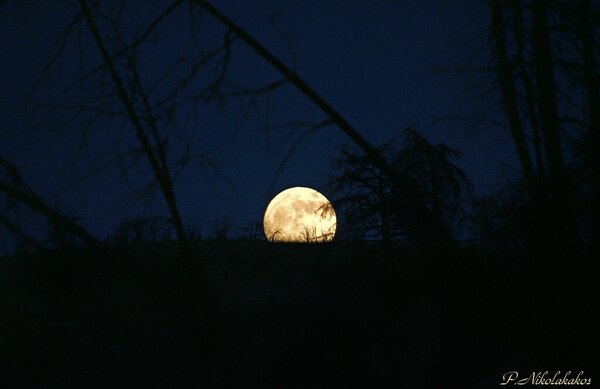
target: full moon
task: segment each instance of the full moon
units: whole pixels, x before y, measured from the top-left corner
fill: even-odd
[[[275,242],[302,242],[311,243],[331,241],[335,235],[336,227],[336,215],[332,205],[326,197],[314,189],[303,187],[292,187],[281,192],[272,199],[266,209],[263,220],[264,232],[268,241]]]

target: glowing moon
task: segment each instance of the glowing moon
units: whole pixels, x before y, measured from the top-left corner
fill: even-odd
[[[283,191],[273,198],[267,207],[263,219],[264,232],[268,241],[283,242],[327,242],[333,239],[336,229],[336,215],[332,205],[326,197],[316,190],[304,187],[293,187]]]

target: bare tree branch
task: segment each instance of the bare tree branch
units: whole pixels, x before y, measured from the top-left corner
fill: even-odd
[[[181,0],[175,0],[149,24],[142,34],[141,34],[129,44],[111,54],[109,58],[112,62],[124,55],[131,50],[136,48],[147,39],[147,38],[167,16],[174,12],[183,1]],[[84,81],[92,77],[103,69],[109,67],[108,63],[105,59],[104,62],[93,69],[89,71],[71,85],[66,88],[68,89],[74,85],[79,85]]]
[[[155,175],[168,208],[171,214],[171,222],[174,228],[179,242],[182,246],[186,246],[187,242],[187,235],[177,205],[172,180],[160,154],[156,154],[155,149],[148,138],[146,131],[134,106],[126,91],[125,86],[108,51],[98,28],[91,14],[91,12],[85,0],[80,0],[80,6],[86,21],[94,37],[97,46],[108,67],[119,97],[135,130],[136,135],[142,146],[145,154]]]
[[[331,121],[337,125],[362,149],[385,171],[391,176],[395,175],[394,171],[385,160],[379,155],[374,147],[340,114],[294,71],[282,62],[259,42],[244,30],[223,14],[215,7],[205,0],[196,0],[197,3],[206,10],[235,34],[283,75],[286,79],[303,93],[329,117]]]
[[[62,228],[89,246],[101,252],[101,245],[99,241],[89,233],[86,229],[67,217],[49,206],[38,196],[30,190],[14,165],[4,158],[0,157],[0,165],[13,182],[11,183],[4,180],[0,180],[0,191],[16,202],[21,203],[38,213],[47,218],[49,222]]]

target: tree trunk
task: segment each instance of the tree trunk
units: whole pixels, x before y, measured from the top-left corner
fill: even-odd
[[[515,145],[523,176],[529,192],[530,198],[534,201],[536,190],[535,177],[526,138],[519,113],[516,89],[513,82],[512,71],[508,56],[506,44],[501,5],[499,0],[491,0],[490,5],[492,16],[492,31],[497,69],[497,75],[499,84],[501,89],[504,111],[510,126],[511,134]]]
[[[533,0],[531,12],[533,33],[533,61],[534,65],[538,108],[540,123],[545,142],[549,176],[549,187],[552,197],[551,214],[555,227],[555,236],[549,238],[561,249],[574,248],[575,237],[573,227],[569,221],[570,217],[568,207],[567,185],[561,140],[560,125],[558,114],[556,89],[550,37],[547,21],[547,0]]]
[[[595,59],[596,51],[596,45],[594,31],[594,23],[593,19],[594,11],[589,0],[581,0],[581,20],[582,24],[580,32],[580,39],[582,46],[582,56],[584,75],[586,97],[589,119],[589,130],[586,154],[587,162],[591,164],[592,171],[591,180],[591,198],[596,199],[600,198],[600,191],[598,186],[600,182],[599,171],[598,158],[591,157],[600,150],[600,99],[598,89],[598,80],[597,67]],[[598,239],[598,225],[592,225],[592,246],[595,254],[598,254],[598,247],[600,243]],[[592,216],[592,223],[597,223],[598,219],[598,211]]]
[[[525,59],[525,36],[520,2],[517,0],[512,0],[511,5],[513,17],[514,31],[514,37],[517,50],[517,58],[521,80],[523,84],[532,133],[533,148],[537,174],[538,188],[542,195],[544,192],[545,174],[544,161],[542,147],[542,139],[540,131],[539,117],[535,105],[535,97],[533,84]]]

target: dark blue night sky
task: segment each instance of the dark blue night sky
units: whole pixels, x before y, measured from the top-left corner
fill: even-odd
[[[397,134],[404,127],[411,124],[432,142],[443,142],[463,152],[459,163],[479,193],[491,191],[515,176],[515,163],[508,130],[475,120],[495,105],[495,96],[487,94],[492,77],[479,69],[466,70],[466,76],[453,68],[488,64],[490,56],[486,49],[488,13],[484,4],[478,1],[285,1],[220,1],[219,8],[292,67],[375,145]],[[125,165],[123,176],[118,164],[109,164],[117,152],[135,147],[133,136],[128,136],[126,127],[116,131],[109,122],[100,122],[83,138],[81,131],[82,120],[54,112],[45,117],[39,105],[66,103],[80,92],[61,92],[76,75],[101,63],[88,31],[75,31],[56,62],[25,108],[25,98],[57,47],[57,40],[77,8],[65,2],[35,2],[25,5],[9,1],[1,7],[0,36],[5,45],[0,59],[2,96],[0,102],[2,128],[0,153],[15,161],[33,188],[51,203],[77,216],[96,235],[104,237],[124,218],[139,214],[167,215],[161,196],[148,190],[150,173],[145,159]],[[169,145],[175,162],[178,151],[190,146],[190,162],[177,178],[176,189],[184,221],[209,234],[211,225],[227,217],[238,234],[248,223],[260,221],[268,200],[285,187],[297,185],[314,187],[327,195],[325,177],[331,173],[330,162],[348,140],[339,129],[329,126],[304,137],[305,128],[281,127],[277,124],[301,121],[317,123],[325,117],[300,93],[287,84],[271,95],[270,130],[264,128],[266,112],[263,100],[241,125],[235,125],[240,103],[234,100],[199,107],[197,129],[184,128]],[[140,50],[139,65],[149,85],[191,42],[186,6],[172,14]],[[281,78],[273,69],[241,42],[234,42],[228,81],[256,87]],[[168,3],[130,5],[129,25],[123,35],[135,34]],[[203,16],[197,40],[212,47],[223,39],[224,31],[208,14]],[[177,112],[183,116],[191,105],[183,99]],[[300,142],[288,161],[286,155],[295,142]],[[91,94],[89,85],[82,94]]]

